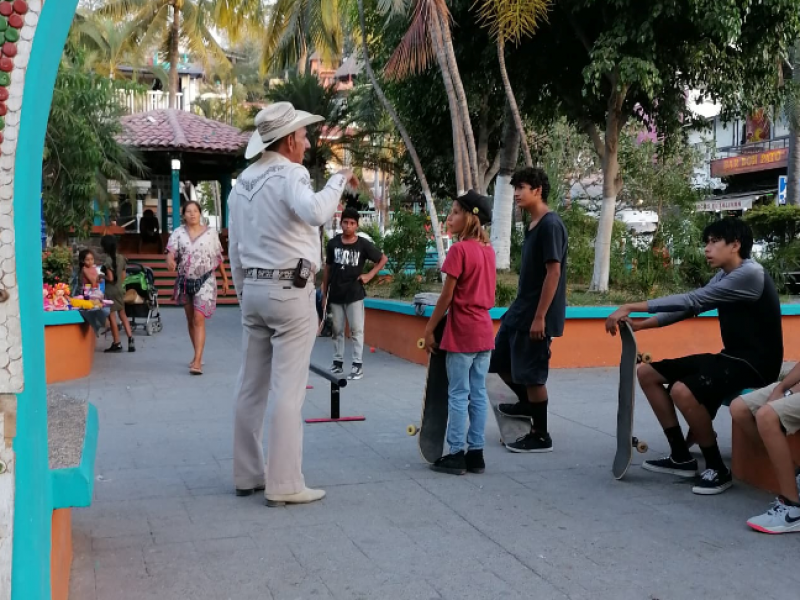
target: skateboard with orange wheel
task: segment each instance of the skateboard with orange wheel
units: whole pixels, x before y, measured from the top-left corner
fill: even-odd
[[[423,395],[421,416],[419,426],[412,424],[407,427],[407,435],[418,437],[419,450],[424,460],[431,464],[440,458],[443,454],[448,417],[448,380],[446,366],[446,352],[438,348],[435,353],[428,355],[428,364],[426,373],[425,390]],[[446,318],[439,323],[434,333],[435,340],[437,345],[441,342]],[[424,351],[425,346],[424,339],[419,339],[417,345],[420,351]]]
[[[649,362],[650,356],[645,360],[645,355],[638,353],[635,335],[629,323],[622,320],[619,324],[619,331],[622,344],[618,399],[617,428],[617,449],[613,464],[612,471],[617,480],[622,479],[629,469],[632,459],[634,447],[639,453],[644,453],[649,449],[647,443],[633,436],[633,425],[636,377],[636,365],[641,362]]]

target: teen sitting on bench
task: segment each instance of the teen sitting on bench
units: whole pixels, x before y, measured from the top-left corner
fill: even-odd
[[[631,322],[634,331],[670,325],[709,310],[718,309],[723,349],[719,354],[702,354],[639,365],[637,372],[640,385],[663,429],[671,449],[670,455],[661,459],[645,461],[642,466],[646,470],[689,478],[697,477],[698,463],[691,455],[677,418],[676,407],[682,413],[702,451],[706,467],[691,490],[696,494],[707,495],[722,493],[732,485],[732,476],[721,457],[712,424],[712,420],[723,401],[748,388],[760,388],[777,379],[783,361],[783,348],[780,303],[774,284],[760,264],[750,259],[753,240],[750,227],[738,218],[726,218],[710,224],[704,231],[705,256],[709,266],[720,270],[705,287],[690,292],[623,306],[606,320],[606,329],[612,336],[616,334],[619,321],[628,319],[632,312],[658,313],[653,317]]]

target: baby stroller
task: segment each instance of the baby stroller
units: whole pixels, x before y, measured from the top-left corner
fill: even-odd
[[[125,291],[124,301],[125,305],[125,312],[129,318],[132,331],[138,327],[142,329],[150,336],[162,331],[163,327],[160,314],[158,300],[158,291],[155,285],[153,270],[138,263],[129,263],[126,268]]]

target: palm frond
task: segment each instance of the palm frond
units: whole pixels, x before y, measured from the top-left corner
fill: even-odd
[[[215,27],[225,32],[232,43],[236,43],[249,33],[257,28],[262,28],[267,16],[266,4],[261,0],[211,0],[209,13],[213,16]]]
[[[299,38],[302,34],[301,20],[307,0],[277,0],[272,7],[266,32],[264,36],[262,48],[261,68],[263,72],[271,72],[281,70],[290,65],[296,64],[299,54],[298,49]]]
[[[183,6],[181,24],[181,36],[186,43],[193,55],[199,57],[205,68],[210,68],[212,60],[230,64],[224,51],[206,25],[206,18],[210,15],[190,2],[185,2]]]
[[[116,21],[123,21],[128,19],[133,15],[137,14],[147,9],[151,9],[154,13],[159,7],[158,5],[170,4],[170,0],[109,0],[104,6],[95,12],[96,15],[109,17]]]
[[[407,14],[410,3],[411,0],[378,0],[377,7],[379,14],[386,16],[394,16]]]
[[[480,4],[477,12],[479,23],[488,28],[492,36],[504,44],[508,41],[518,45],[524,37],[532,36],[542,22],[547,22],[548,12],[554,0],[477,0],[473,6]]]
[[[446,14],[449,20],[450,15],[444,0],[416,0],[408,29],[383,69],[388,78],[397,80],[402,79],[409,75],[425,71],[429,66],[434,54],[429,31],[431,20],[442,14]]]

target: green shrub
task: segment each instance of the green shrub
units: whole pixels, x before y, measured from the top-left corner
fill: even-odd
[[[391,294],[392,298],[410,298],[419,293],[423,290],[423,285],[420,277],[415,274],[400,272],[393,275]]]
[[[780,293],[787,293],[787,285],[791,278],[788,274],[800,270],[800,240],[796,240],[788,244],[780,246],[775,245],[769,249],[759,261],[770,275]]]
[[[506,307],[510,305],[516,297],[517,291],[516,287],[510,284],[504,283],[501,281],[497,281],[496,285],[495,300],[495,306]]]
[[[573,284],[589,284],[592,276],[594,263],[594,240],[596,235],[598,224],[597,220],[591,216],[578,204],[573,202],[569,208],[565,208],[559,213],[568,231],[568,250],[567,273],[568,281]]]
[[[394,212],[391,224],[391,231],[384,236],[383,243],[383,251],[388,258],[387,268],[395,275],[404,273],[407,268],[412,268],[417,273],[423,273],[428,241],[428,237],[425,227],[428,219],[423,215],[416,215],[406,210],[399,210]]]
[[[73,268],[73,255],[71,249],[66,247],[55,247],[42,252],[43,281],[47,284],[54,285],[60,283],[70,284]]]
[[[800,206],[785,205],[785,206],[768,205],[768,206],[759,207],[747,212],[744,219],[753,229],[754,239],[761,240],[780,246],[786,246],[796,240],[800,231]]]

